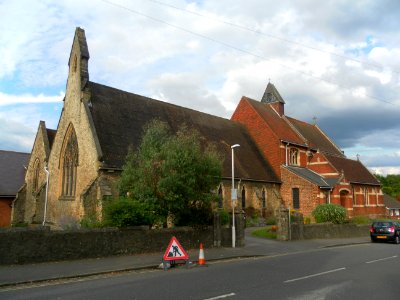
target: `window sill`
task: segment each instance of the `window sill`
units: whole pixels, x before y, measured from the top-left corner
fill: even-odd
[[[58,200],[63,201],[73,201],[75,200],[75,196],[60,196],[58,199]]]

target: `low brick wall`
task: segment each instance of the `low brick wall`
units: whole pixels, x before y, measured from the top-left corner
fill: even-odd
[[[184,249],[193,249],[198,248],[201,241],[206,247],[213,247],[213,232],[212,227],[204,230],[194,230],[191,228],[186,228],[151,230],[141,228],[119,229],[111,228],[107,229],[64,231],[51,231],[48,229],[15,229],[5,230],[0,232],[0,264],[17,264],[87,258],[104,257],[109,256],[127,254],[135,254],[157,252],[164,252],[166,249],[172,236],[175,236],[179,241]]]
[[[345,238],[356,237],[369,236],[369,225],[343,224],[333,224],[329,223],[313,224],[295,224],[291,224],[291,240],[308,239],[316,239],[339,238]]]

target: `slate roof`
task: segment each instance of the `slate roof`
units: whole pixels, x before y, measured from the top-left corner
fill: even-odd
[[[46,129],[47,134],[49,142],[49,146],[51,150],[55,137],[55,136],[57,132],[57,130],[50,129]]]
[[[324,153],[328,153],[339,156],[344,157],[343,153],[341,151],[316,125],[312,125],[308,123],[301,121],[295,119],[290,117],[286,117],[288,120],[299,132],[306,140],[308,144],[311,148],[318,149]]]
[[[252,99],[247,97],[242,98],[249,103],[268,125],[277,137],[279,139],[284,141],[288,141],[306,147],[304,140],[291,128],[290,124],[273,109],[271,105],[267,105],[264,103]]]
[[[384,194],[384,203],[386,207],[386,208],[391,209],[400,209],[400,201],[399,201],[392,197],[386,194]]]
[[[28,163],[30,155],[29,153],[25,153],[9,151],[0,150],[0,197],[15,197],[18,191],[24,183],[25,172],[25,168]]]
[[[113,168],[121,168],[126,158],[128,146],[132,144],[135,148],[139,146],[143,132],[143,126],[155,118],[168,123],[173,130],[177,130],[181,124],[185,124],[189,127],[198,130],[207,141],[215,143],[219,152],[223,154],[225,158],[223,165],[223,177],[231,178],[231,145],[240,143],[241,147],[235,149],[235,177],[270,182],[280,182],[270,165],[263,158],[256,145],[243,125],[229,120],[142,96],[95,83],[90,81],[88,85],[91,95],[89,106],[103,156],[102,158],[104,167]]]
[[[267,86],[263,96],[261,100],[261,102],[270,103],[275,102],[279,102],[285,104],[285,102],[278,91],[273,84],[269,82]]]
[[[328,155],[324,155],[328,160],[334,167],[339,173],[343,170],[346,178],[348,180],[352,183],[358,183],[374,185],[381,185],[380,183],[368,170],[360,161],[356,160],[347,159],[347,158]]]
[[[311,170],[306,168],[294,166],[283,166],[287,169],[299,176],[311,182],[316,185],[317,185],[321,188],[331,188],[337,183],[337,179],[332,180],[328,180],[322,177],[322,176]]]

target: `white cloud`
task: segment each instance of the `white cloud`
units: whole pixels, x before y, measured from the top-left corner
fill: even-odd
[[[47,96],[43,94],[35,95],[28,94],[16,95],[5,94],[0,92],[0,106],[12,105],[24,103],[58,103],[62,101],[65,95],[64,92],[60,92],[59,95],[55,96]]]
[[[345,145],[359,143],[365,147],[379,148],[383,144],[390,152],[397,147],[398,123],[393,122],[394,115],[400,113],[400,49],[396,42],[399,38],[399,5],[392,1],[384,1],[382,5],[372,0],[363,2],[333,1],[324,2],[255,0],[243,1],[228,0],[191,2],[172,0],[165,6],[152,1],[133,1],[109,0],[125,8],[94,0],[34,1],[0,1],[0,82],[0,118],[14,122],[2,129],[12,132],[17,123],[31,133],[36,131],[39,120],[43,118],[47,121],[51,114],[44,114],[40,107],[49,108],[49,103],[59,103],[65,94],[55,95],[54,91],[64,91],[67,77],[67,64],[75,26],[85,28],[90,55],[89,68],[90,80],[125,90],[157,98],[223,117],[229,117],[243,95],[260,99],[270,78],[286,101],[285,111],[291,116],[308,122],[315,116],[327,125],[326,131]],[[205,15],[206,18],[175,9],[167,5],[173,5]],[[31,112],[9,107],[17,103],[27,105]],[[6,81],[12,82],[22,90],[12,91],[12,87],[1,84]],[[24,121],[18,115],[29,114]],[[185,29],[180,30],[166,23]]]

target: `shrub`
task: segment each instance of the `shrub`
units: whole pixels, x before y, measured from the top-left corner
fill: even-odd
[[[317,223],[331,222],[337,224],[343,223],[346,219],[346,209],[343,207],[339,205],[333,204],[321,204],[316,207],[312,213],[313,217],[314,217]]]
[[[105,219],[104,223],[108,226],[125,227],[143,225],[152,225],[155,221],[155,216],[150,207],[150,206],[145,203],[135,200],[127,198],[121,197],[121,198],[110,202],[105,208]]]
[[[273,216],[269,217],[266,219],[266,225],[276,225],[277,223],[277,221],[275,217]]]
[[[221,224],[222,226],[226,225],[230,223],[230,216],[228,212],[226,210],[222,209],[218,211],[220,212],[219,213]]]
[[[90,215],[85,215],[81,220],[80,222],[81,228],[100,228],[104,226],[104,224],[100,221],[98,221],[96,215],[94,214],[88,214]]]

